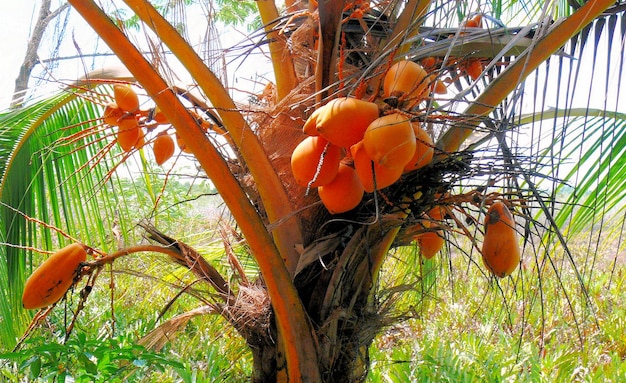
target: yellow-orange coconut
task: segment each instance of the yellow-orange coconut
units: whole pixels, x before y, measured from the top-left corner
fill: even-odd
[[[37,268],[26,281],[22,300],[24,309],[37,309],[45,307],[55,303],[63,297],[72,284],[80,263],[85,261],[87,254],[85,246],[78,243],[74,243],[59,250],[52,255]]]
[[[485,265],[495,276],[502,278],[508,276],[515,270],[520,261],[520,251],[517,233],[515,229],[515,222],[511,213],[507,207],[503,202],[497,201],[489,208],[485,218],[484,227],[485,232],[482,250],[482,258]]]

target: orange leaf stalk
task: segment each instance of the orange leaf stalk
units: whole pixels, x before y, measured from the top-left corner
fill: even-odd
[[[257,6],[269,41],[269,48],[276,82],[278,99],[281,100],[295,88],[297,81],[292,57],[288,49],[284,40],[280,38],[278,31],[273,30],[273,23],[280,17],[274,1],[256,1]]]
[[[193,117],[151,65],[102,10],[92,0],[69,0],[72,5],[116,54],[165,114],[194,154],[215,185],[240,227],[252,252],[257,255],[258,264],[265,281],[275,314],[278,331],[285,348],[287,367],[292,381],[320,381],[317,364],[317,352],[313,339],[310,324],[291,278],[279,253],[263,222],[250,202],[247,196],[229,169],[224,159],[208,139]],[[141,2],[140,7],[146,9],[150,4]]]
[[[276,245],[282,256],[290,273],[294,273],[299,255],[295,250],[295,244],[302,243],[302,235],[298,218],[293,213],[293,209],[290,203],[285,203],[290,200],[281,181],[272,166],[265,152],[258,139],[241,114],[220,81],[210,70],[192,48],[180,35],[174,27],[170,24],[148,3],[142,0],[125,0],[129,7],[151,28],[158,34],[160,39],[168,46],[193,77],[220,115],[224,126],[228,131],[236,148],[242,156],[255,182],[267,213],[270,224],[284,220],[285,222],[276,226],[273,232]],[[187,141],[181,134],[182,140]]]

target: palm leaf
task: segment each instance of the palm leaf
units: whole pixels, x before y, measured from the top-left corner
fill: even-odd
[[[40,259],[34,255],[36,249],[53,250],[69,242],[71,237],[103,249],[111,248],[111,239],[107,235],[108,228],[114,226],[111,217],[116,217],[116,209],[124,209],[125,204],[113,192],[112,178],[107,185],[102,183],[112,165],[111,160],[100,159],[98,165],[91,168],[87,166],[105,146],[107,142],[106,132],[97,128],[101,107],[70,92],[51,97],[19,110],[13,110],[0,115],[0,124],[4,129],[0,146],[2,153],[0,195],[0,236],[5,246],[0,247],[1,280],[0,316],[13,320],[5,320],[0,333],[4,347],[12,347],[32,316],[21,308],[21,295],[25,278]],[[120,220],[123,232],[128,232],[125,221]]]
[[[557,158],[559,178],[564,181],[554,187],[554,194],[562,193],[567,195],[566,202],[555,216],[555,222],[562,228],[568,228],[572,234],[578,233],[616,208],[621,208],[623,194],[626,189],[623,164],[626,160],[626,114],[617,112],[621,104],[619,91],[615,94],[610,93],[610,89],[619,89],[624,76],[624,56],[620,41],[625,37],[626,20],[622,11],[621,28],[617,28],[618,15],[612,14],[599,19],[573,39],[570,45],[570,53],[577,56],[577,61],[568,66],[559,61],[558,76],[568,83],[568,87],[558,87],[556,97],[564,100],[563,105],[574,105],[575,97],[586,101],[586,106],[561,110],[549,110],[556,131],[552,144],[557,149],[550,152]],[[577,85],[577,79],[593,77],[588,90],[584,92],[584,85]],[[593,109],[599,95],[605,99],[601,109]],[[606,57],[598,57],[599,47],[606,44]],[[591,76],[581,76],[582,71],[591,71]],[[615,33],[621,34],[616,40]]]

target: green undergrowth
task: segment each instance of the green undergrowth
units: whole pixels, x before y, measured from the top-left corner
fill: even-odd
[[[178,293],[194,279],[187,271],[175,266],[161,255],[147,254],[131,259],[118,261],[113,268],[103,271],[90,295],[88,303],[78,316],[76,325],[67,340],[65,330],[72,318],[76,305],[77,293],[68,301],[59,303],[46,319],[25,341],[19,350],[0,354],[0,381],[79,382],[212,382],[219,381],[246,382],[250,374],[252,361],[244,342],[220,316],[213,314],[193,316],[180,327],[180,331],[167,330],[158,336],[159,344],[153,347],[143,344],[142,339],[155,329],[180,315],[205,304],[192,295]],[[198,286],[197,292],[204,293],[205,286]]]
[[[562,253],[554,251],[549,259],[541,252],[525,251],[523,265],[510,277],[498,280],[488,277],[476,252],[464,253],[457,249],[472,247],[458,242],[431,260],[421,260],[415,248],[410,246],[393,251],[382,270],[379,303],[381,315],[398,316],[401,320],[389,325],[375,340],[370,350],[371,367],[367,382],[626,382],[626,295],[624,289],[623,246],[614,240],[599,248],[594,263],[589,258],[589,236],[581,235],[571,242],[572,255],[578,267],[580,279]],[[65,331],[76,309],[78,290],[65,302],[61,302],[15,352],[4,350],[0,356],[0,381],[45,382],[248,382],[252,369],[251,355],[241,337],[217,314],[205,314],[192,317],[181,325],[179,331],[161,334],[159,346],[148,347],[140,341],[156,328],[176,319],[180,315],[208,304],[198,298],[210,290],[205,285],[193,284],[198,296],[178,293],[194,281],[194,276],[157,253],[122,258],[102,273],[66,342]],[[224,260],[223,245],[214,226],[190,218],[193,230],[167,233],[195,246],[228,277],[234,277]],[[241,263],[250,262],[241,251]]]
[[[414,269],[404,281],[418,287],[398,301],[396,314],[405,314],[408,319],[389,328],[376,339],[370,355],[373,364],[367,382],[626,382],[626,294],[624,290],[624,246],[617,241],[601,240],[595,256],[590,257],[589,243],[593,243],[593,233],[587,233],[572,239],[570,248],[581,279],[562,253],[555,251],[549,258],[526,251],[523,264],[511,277],[497,280],[486,275],[479,256],[463,253],[453,249],[430,260],[420,260],[414,249],[408,248],[398,252],[389,269],[394,270],[399,263]],[[601,235],[611,238],[610,233],[606,232]]]

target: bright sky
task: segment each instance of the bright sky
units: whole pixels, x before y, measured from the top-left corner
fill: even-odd
[[[34,1],[0,1],[0,34],[9,38],[0,39],[0,50],[4,55],[0,61],[3,75],[0,79],[0,110],[4,110],[9,105],[11,100],[16,78],[25,55],[30,33],[39,12],[40,0]],[[72,34],[74,39],[79,46],[83,47],[84,53],[91,53],[94,47],[95,35],[85,24],[80,17],[75,17],[71,19],[65,35],[71,38],[66,40],[60,55],[74,55],[78,53],[71,40]],[[63,79],[75,79],[82,74],[80,62],[74,60],[74,62],[65,62],[60,66],[63,70],[59,75]],[[48,50],[46,44],[46,36],[50,36],[55,24],[55,20],[49,26],[44,37],[44,42],[38,51],[42,55],[39,59],[47,59]],[[42,69],[42,65],[36,65],[32,74],[36,74]],[[58,85],[47,84],[52,91],[58,89]],[[59,5],[53,0],[52,11]],[[36,84],[31,79],[30,86]]]

